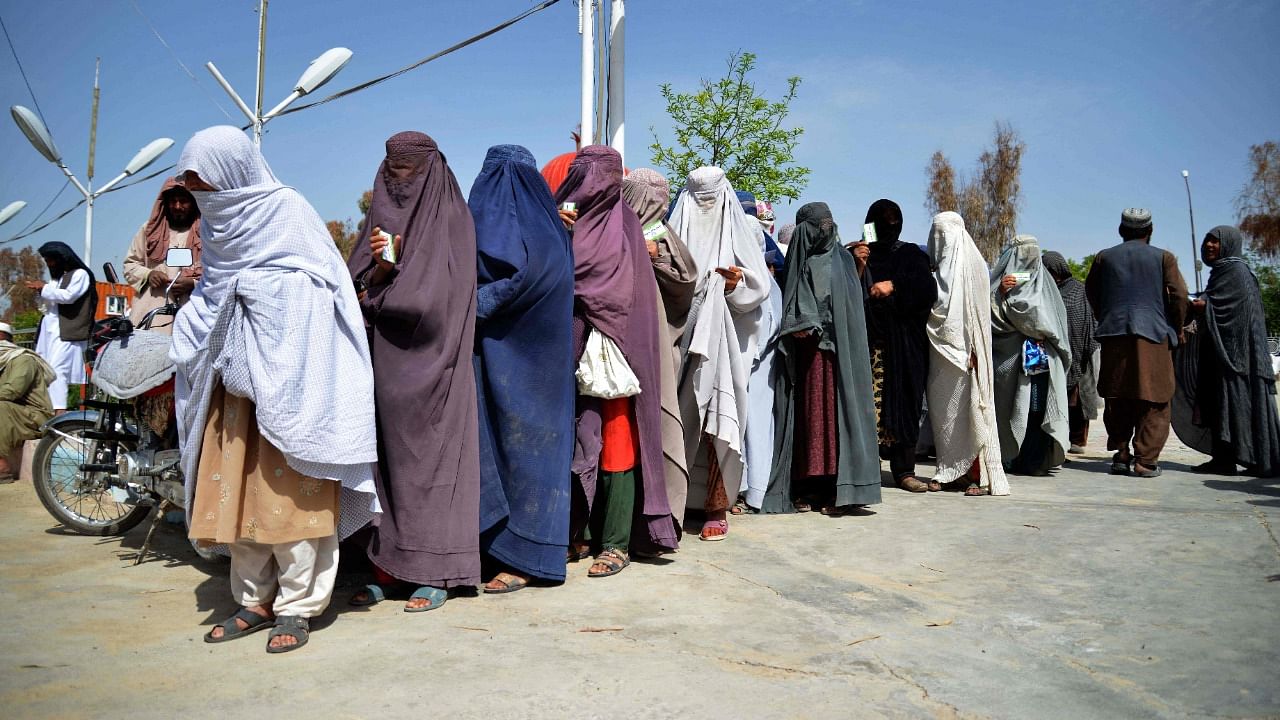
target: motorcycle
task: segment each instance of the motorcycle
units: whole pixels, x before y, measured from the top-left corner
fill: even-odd
[[[176,315],[179,306],[170,298],[177,276],[165,291],[166,304],[148,313],[135,328],[126,316],[97,322],[86,356],[93,393],[79,410],[65,413],[46,422],[33,459],[33,484],[43,506],[61,524],[80,535],[122,535],[139,524],[157,507],[156,517],[135,563],[140,562],[167,507],[185,508],[184,482],[180,464],[174,394],[175,368],[169,358],[170,336],[149,330],[156,318]],[[190,249],[169,249],[165,264],[175,270],[193,265]],[[107,278],[115,283],[115,270],[108,263],[104,268]]]

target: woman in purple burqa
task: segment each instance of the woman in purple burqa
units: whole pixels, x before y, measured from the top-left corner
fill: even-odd
[[[401,132],[386,141],[386,158],[376,173],[371,206],[348,264],[357,285],[366,287],[360,300],[369,329],[375,384],[379,455],[375,476],[383,512],[375,522],[366,552],[378,570],[378,582],[353,597],[352,604],[373,604],[385,598],[383,586],[397,580],[400,587],[417,586],[404,609],[412,613],[433,609],[446,602],[447,588],[480,583],[479,524],[480,488],[476,389],[472,359],[476,305],[476,243],[472,215],[444,156],[430,137],[419,132]],[[381,258],[385,243],[374,230],[390,233],[398,250],[394,264]]]
[[[572,228],[575,275],[574,328],[575,358],[580,357],[589,330],[593,328],[615,342],[639,380],[641,393],[622,402],[578,395],[576,443],[573,470],[583,494],[575,499],[571,555],[585,558],[593,545],[598,554],[589,574],[598,577],[616,574],[628,565],[631,550],[650,553],[677,548],[677,533],[665,490],[661,432],[659,352],[657,287],[638,216],[621,200],[622,166],[620,154],[607,146],[589,146],[579,151],[555,197],[558,207],[572,202],[577,216]]]

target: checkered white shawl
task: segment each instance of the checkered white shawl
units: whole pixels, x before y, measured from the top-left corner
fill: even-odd
[[[253,400],[260,433],[283,453],[291,468],[305,476],[338,481],[343,487],[339,533],[344,537],[367,523],[378,508],[371,466],[377,459],[372,370],[363,319],[346,267],[320,217],[297,191],[278,182],[259,152],[239,129],[223,125],[200,131],[185,145],[176,170],[194,171],[218,192],[192,192],[202,214],[203,277],[175,320],[171,356],[178,368],[178,416],[189,512],[214,381],[220,378],[227,392]]]

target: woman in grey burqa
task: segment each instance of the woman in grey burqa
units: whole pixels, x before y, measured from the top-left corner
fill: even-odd
[[[1243,237],[1237,228],[1223,225],[1211,229],[1204,238],[1201,251],[1203,261],[1212,268],[1204,296],[1192,303],[1199,323],[1198,381],[1193,389],[1194,423],[1208,430],[1207,442],[1195,444],[1195,448],[1212,455],[1212,460],[1194,468],[1199,472],[1232,476],[1241,464],[1249,474],[1270,478],[1280,473],[1280,422],[1277,415],[1275,377],[1267,342],[1266,320],[1258,280],[1242,257]]]
[[[479,527],[480,472],[476,386],[473,361],[477,290],[476,239],[472,215],[445,158],[431,138],[419,132],[401,132],[386,141],[386,157],[375,175],[371,207],[347,266],[362,292],[360,302],[370,334],[379,452],[374,475],[383,510],[368,540],[367,555],[377,569],[377,581],[351,599],[354,605],[371,605],[383,599],[391,588],[413,589],[404,610],[417,613],[441,607],[450,588],[480,583]],[[388,242],[378,233],[388,233],[397,249],[394,263],[381,255]]]
[[[779,369],[774,397],[776,458],[761,510],[768,513],[807,511],[817,506],[829,515],[842,515],[881,501],[880,465],[876,445],[876,422],[862,294],[853,259],[840,243],[838,231],[826,203],[809,203],[799,210],[787,260],[778,354]]]

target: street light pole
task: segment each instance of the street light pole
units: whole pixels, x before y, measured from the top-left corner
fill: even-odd
[[[607,111],[609,143],[622,157],[625,164],[625,22],[625,7],[624,0],[612,0],[610,16],[608,90]]]
[[[265,124],[280,113],[291,103],[328,82],[342,69],[352,56],[352,50],[339,47],[328,50],[312,61],[295,84],[292,93],[274,108],[264,114],[263,109],[267,11],[268,0],[259,0],[259,29],[255,102],[254,108],[250,109],[212,62],[207,62],[206,67],[218,83],[248,120],[252,129],[255,147],[261,148],[261,140]]]
[[[582,37],[581,50],[581,123],[580,134],[584,145],[594,144],[595,63],[594,40],[594,7],[596,0],[579,0],[579,31]]]
[[[1191,231],[1191,239],[1192,255],[1195,273],[1197,294],[1202,293],[1202,286],[1201,277],[1203,265],[1198,251],[1191,192],[1189,182],[1189,170],[1183,170],[1181,174],[1184,180],[1188,202],[1188,207]]]
[[[254,138],[255,146],[260,149],[263,124],[262,117],[264,86],[267,10],[268,0],[260,0],[259,13],[260,22],[259,27],[255,111],[253,121]]]
[[[86,208],[84,262],[91,265],[93,214],[95,201],[121,181],[143,170],[171,147],[175,142],[169,138],[159,138],[144,146],[129,162],[122,173],[95,191],[92,187],[92,178],[87,176],[87,185],[80,182],[66,165],[47,128],[37,114],[27,108],[15,105],[11,107],[11,114],[16,124],[36,150],[49,161],[57,166],[85,199]],[[91,139],[91,147],[96,144],[96,124],[97,76],[95,72],[95,87]],[[93,167],[93,152],[91,148],[90,167]]]

